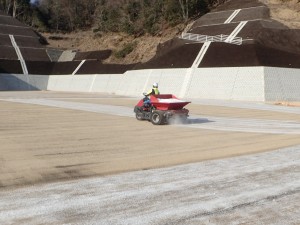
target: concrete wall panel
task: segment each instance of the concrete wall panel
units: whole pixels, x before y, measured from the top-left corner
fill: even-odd
[[[91,92],[102,92],[112,94],[116,94],[116,92],[118,89],[120,85],[123,75],[119,74],[102,74],[100,75],[93,75],[93,80],[89,90]]]
[[[8,74],[4,74],[2,75],[1,76],[0,81],[4,83],[7,86],[3,89],[10,90],[27,90],[30,88],[28,88],[29,86],[27,82],[24,82],[24,79],[22,79],[21,75]]]
[[[0,74],[0,81],[1,85],[0,86],[0,90],[46,90],[48,83],[48,76],[42,75],[41,76],[37,75],[30,75],[10,74]]]
[[[48,87],[47,85],[47,90],[54,91],[70,91],[70,85],[72,77],[72,75],[51,75],[50,77],[49,75]]]
[[[300,69],[278,68],[270,67],[266,67],[264,68],[265,80],[265,100],[268,101],[300,101]]]
[[[231,97],[231,99],[235,100],[256,101],[264,101],[264,79],[263,68],[261,67],[252,68],[250,67],[243,67],[241,68],[237,68],[235,80],[233,85],[233,89]]]
[[[159,83],[159,89],[161,93],[178,93],[180,92],[186,69],[155,69],[151,70],[141,70],[129,71],[125,73],[121,80],[119,88],[116,92],[118,94],[132,96],[142,96],[142,92],[148,92],[152,87],[155,82]]]
[[[92,92],[99,92],[112,93],[116,93],[119,87],[121,82],[121,78],[123,75],[118,74],[114,75],[108,74],[107,75],[103,74],[99,75],[95,74],[95,75],[54,75],[50,76],[47,89],[54,91],[69,91]]]
[[[33,90],[35,89],[40,90],[47,90],[49,76],[47,75],[28,75],[28,81],[30,85]]]
[[[99,92],[129,96],[141,97],[143,92],[147,92],[152,86],[153,82],[158,82],[161,93],[171,93],[183,99],[217,99],[230,100],[253,101],[300,101],[300,69],[265,67],[224,67],[222,68],[200,68],[178,69],[162,69],[140,70],[128,71],[124,74],[115,74],[73,75],[32,75],[0,74],[0,90],[40,90],[65,91]]]
[[[191,80],[187,89],[186,97],[191,98],[221,99],[230,100],[239,100],[260,101],[264,101],[263,74],[263,68],[257,67],[233,67],[229,68],[201,68],[195,69],[192,73]]]
[[[159,89],[161,93],[167,93],[174,94],[178,96],[180,94],[183,84],[185,77],[185,76],[187,69],[164,69],[166,70],[161,70],[160,77],[161,78],[157,81],[159,84]],[[152,83],[150,84],[151,86],[149,87],[152,87]]]
[[[69,90],[74,91],[85,92],[89,92],[94,76],[92,75],[75,75],[71,77],[71,80],[69,84]]]
[[[6,78],[7,74],[0,74],[0,91],[7,91],[8,90],[8,86]]]
[[[107,87],[110,80],[111,75],[99,75],[95,74],[92,79],[93,79],[91,83],[89,88],[89,92],[109,92],[108,88]]]
[[[149,70],[135,70],[133,71],[128,71],[121,77],[120,82],[118,89],[117,91],[116,89],[116,94],[122,95],[133,96],[141,96],[144,91],[145,86],[145,82],[147,81],[149,74]]]
[[[213,70],[209,68],[202,69],[195,69],[192,74],[192,77],[190,83],[186,96],[189,98],[206,98],[210,99],[229,98],[231,95],[235,76],[233,71],[227,68],[219,69],[215,69]]]

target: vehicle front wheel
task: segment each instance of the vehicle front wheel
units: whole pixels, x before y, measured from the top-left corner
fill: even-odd
[[[137,112],[136,115],[136,119],[139,120],[144,120],[143,115],[141,112]]]
[[[164,123],[164,119],[163,112],[158,111],[154,111],[151,116],[151,120],[152,124],[156,125],[160,125]]]
[[[135,115],[137,120],[144,120],[143,113],[141,107],[137,106],[136,105],[134,109]]]

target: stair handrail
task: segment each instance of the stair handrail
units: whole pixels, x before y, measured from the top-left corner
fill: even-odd
[[[230,41],[226,41],[229,36],[230,35],[226,35],[222,34],[213,36],[197,34],[189,33],[182,33],[180,38],[198,42],[203,43],[208,41],[215,42],[224,42],[232,44],[241,45],[242,43],[242,38],[240,37],[236,37],[230,38]]]

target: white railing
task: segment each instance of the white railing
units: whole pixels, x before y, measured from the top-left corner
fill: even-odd
[[[230,35],[222,35],[224,34],[212,36],[204,35],[189,33],[182,33],[180,38],[185,39],[202,43],[204,43],[208,41],[213,42],[224,42],[239,45],[243,44],[242,43],[242,38],[240,37],[236,37],[230,38],[229,39]],[[229,40],[231,41],[228,41]]]

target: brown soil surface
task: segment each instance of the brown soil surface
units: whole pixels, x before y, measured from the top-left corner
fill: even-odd
[[[0,151],[0,187],[5,187],[28,184],[103,175],[135,170],[146,170],[152,168],[162,167],[206,160],[268,151],[288,146],[300,144],[299,134],[274,134],[247,132],[221,131],[172,126],[155,126],[145,121],[138,121],[133,117],[122,117],[99,113],[38,105],[0,101],[1,108],[0,117],[1,126],[0,133],[1,146]],[[31,92],[1,92],[1,99],[11,99],[21,97],[31,99],[44,99],[60,100],[65,102],[76,101],[80,103],[107,104],[118,106],[134,106],[136,100],[98,94],[78,93]],[[195,114],[199,113],[204,119],[203,112],[207,115],[231,117],[238,114],[246,118],[260,118],[280,120],[284,119],[296,121],[300,120],[299,115],[269,111],[252,110],[233,108],[198,105],[191,105],[191,109]]]
[[[278,102],[274,103],[276,105],[280,105],[294,107],[300,107],[300,102]]]
[[[123,33],[113,33],[103,34],[93,33],[92,31],[84,32],[80,32],[68,34],[55,34],[43,33],[42,35],[47,38],[49,45],[48,47],[77,50],[81,52],[92,51],[100,51],[110,49],[113,53],[122,49],[126,44],[131,43],[136,43],[136,46],[133,52],[128,55],[124,58],[119,59],[115,57],[111,57],[104,61],[106,63],[119,63],[128,64],[140,62],[146,62],[155,55],[157,46],[173,38],[181,33],[184,27],[181,25],[176,27],[167,29],[159,35],[155,36],[146,35],[141,37],[136,38]],[[63,37],[63,40],[52,40],[48,38],[52,36],[56,36]]]
[[[271,18],[280,22],[292,29],[300,29],[300,2],[297,0],[258,0],[269,7],[270,11]]]

